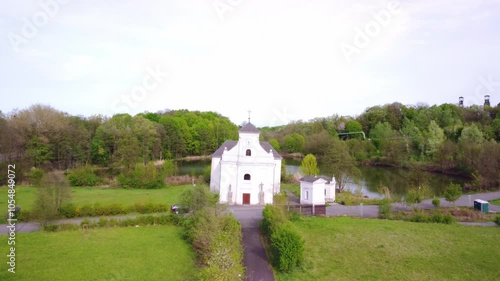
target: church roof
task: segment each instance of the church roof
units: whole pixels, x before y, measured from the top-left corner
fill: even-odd
[[[282,159],[281,155],[275,150],[269,142],[264,141],[260,141],[260,144],[263,149],[267,152],[270,150],[272,150],[273,155],[276,160],[281,159]]]
[[[324,176],[305,176],[299,179],[301,180],[299,181],[312,182],[310,183],[315,182],[320,179],[322,179],[326,181],[326,184],[330,184],[330,183],[332,179],[328,177]]]
[[[248,122],[238,131],[241,133],[260,133],[260,132],[252,123]]]
[[[238,142],[239,141],[225,141],[212,155],[212,157],[221,157],[223,153],[225,147],[229,150],[233,148]]]
[[[223,152],[225,147],[229,150],[236,146],[238,142],[239,141],[225,141],[212,155],[212,157],[218,157],[218,158],[222,157]],[[269,142],[264,141],[260,141],[259,143],[263,149],[267,152],[272,151],[274,158],[274,159],[278,160],[282,159],[281,155],[271,146]]]

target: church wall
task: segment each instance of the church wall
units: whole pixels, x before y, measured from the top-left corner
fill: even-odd
[[[218,192],[219,191],[220,181],[221,170],[220,163],[220,158],[212,158],[211,165],[210,187],[210,190],[214,192]]]

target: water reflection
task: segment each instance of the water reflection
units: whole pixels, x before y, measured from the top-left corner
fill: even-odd
[[[363,166],[359,168],[361,172],[361,177],[358,182],[363,194],[370,197],[379,197],[383,196],[378,191],[380,187],[387,186],[390,190],[392,195],[397,198],[405,195],[409,187],[409,182],[415,172],[405,169],[400,168],[380,167]],[[433,195],[442,196],[445,188],[452,182],[462,185],[468,182],[467,179],[422,171],[420,176],[427,180]],[[210,160],[204,160],[200,161],[181,161],[177,162],[179,169],[179,174],[184,175],[202,175],[205,168],[210,166]],[[300,160],[290,160],[286,159],[286,167],[287,173],[294,174],[299,172],[300,164]],[[357,186],[351,178],[345,188],[353,191],[357,189],[358,185]],[[332,176],[326,169],[320,166],[321,173],[326,176]]]

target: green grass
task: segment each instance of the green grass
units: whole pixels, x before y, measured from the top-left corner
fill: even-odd
[[[500,198],[498,199],[488,201],[489,203],[495,205],[500,206]]]
[[[281,186],[281,190],[287,190],[291,191],[294,195],[300,198],[300,185],[298,184],[290,184],[282,183]]]
[[[169,206],[178,202],[179,196],[183,191],[192,185],[177,186],[167,187],[160,189],[152,189],[148,190],[140,189],[99,188],[97,187],[72,187],[72,197],[70,202],[77,206],[81,206],[86,204],[91,205],[98,203],[102,205],[109,205],[115,203],[124,206],[132,206],[137,202],[147,202],[167,204]],[[15,195],[16,205],[22,206],[22,209],[28,211],[32,209],[36,196],[36,188],[28,186],[17,186]],[[8,206],[8,187],[0,187],[0,223],[5,223],[5,216]]]
[[[181,239],[181,228],[173,226],[151,226],[143,227],[92,229],[89,235],[84,234],[80,231],[20,233],[16,234],[16,274],[7,271],[8,267],[6,263],[7,248],[2,246],[2,261],[0,265],[0,280],[5,281],[14,280],[18,281],[47,280],[53,281],[82,280],[141,280],[194,280],[198,272],[195,255],[188,243]],[[7,245],[7,236],[2,235],[0,240],[3,245]]]
[[[475,227],[455,225],[432,224],[370,219],[336,218],[304,218],[294,222],[305,240],[305,262],[303,268],[288,274],[277,273],[280,281],[297,280],[421,280],[500,280],[500,271],[498,266],[500,262],[500,227]]]

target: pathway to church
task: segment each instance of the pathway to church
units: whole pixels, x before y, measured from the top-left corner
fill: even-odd
[[[229,209],[239,221],[242,227],[242,237],[244,248],[244,264],[246,268],[246,281],[275,281],[271,267],[267,259],[267,256],[261,239],[259,223],[262,218],[262,214],[263,206],[231,206]]]

